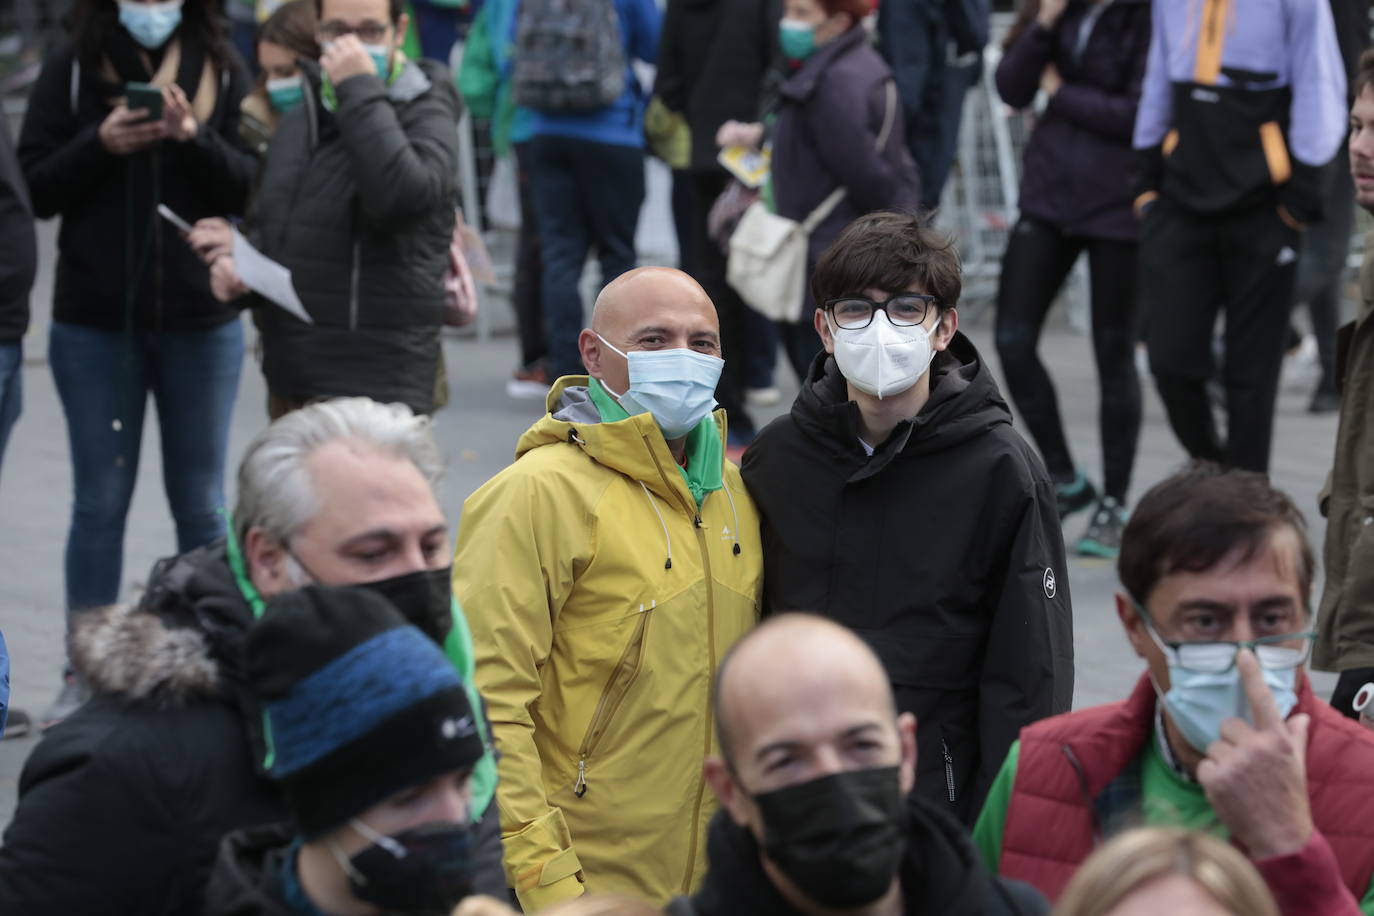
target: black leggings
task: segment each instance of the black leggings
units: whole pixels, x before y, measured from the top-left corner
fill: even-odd
[[[1076,472],[1063,427],[1053,384],[1037,353],[1038,341],[1049,309],[1080,253],[1087,250],[1091,279],[1092,335],[1100,388],[1099,418],[1104,468],[1104,493],[1124,504],[1130,482],[1142,418],[1142,394],[1134,360],[1135,243],[1067,235],[1049,223],[1023,216],[1012,233],[1003,260],[998,297],[996,343],[1010,394],[1039,448],[1054,481],[1071,482]]]

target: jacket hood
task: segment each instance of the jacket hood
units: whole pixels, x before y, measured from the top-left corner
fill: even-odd
[[[293,832],[286,823],[242,829],[229,834],[221,841],[216,862],[207,887],[205,916],[290,916],[290,912],[281,897],[279,878],[285,856],[294,838]]]
[[[678,492],[676,464],[653,417],[647,413],[608,423],[602,421],[587,389],[591,379],[586,376],[567,376],[555,382],[547,398],[547,413],[523,434],[517,444],[516,459],[537,448],[557,443],[569,443],[579,446],[593,461],[643,484],[665,500],[672,500]],[[726,436],[726,418],[723,410],[715,410],[714,417],[723,444]]]
[[[71,637],[72,664],[97,694],[110,694],[176,706],[196,699],[223,698],[238,679],[238,655],[243,636],[254,617],[235,584],[222,541],[159,562],[153,567],[148,588],[136,603],[121,604],[83,614]]]
[[[804,100],[812,94],[828,68],[834,61],[858,48],[870,44],[870,39],[865,27],[856,26],[845,33],[820,46],[804,63],[799,69],[785,80],[779,90],[782,96],[795,101]]]
[[[912,795],[907,800],[907,847],[900,873],[906,913],[983,914],[991,881],[962,827],[948,814]],[[750,831],[737,825],[724,808],[713,817],[708,836],[708,860],[711,867],[694,902],[701,915],[748,913],[758,916],[787,916],[796,912],[766,877],[760,863],[760,848]]]
[[[957,331],[948,348],[935,356],[930,372],[930,397],[916,417],[900,422],[884,443],[879,444],[874,455],[855,475],[856,480],[878,473],[897,456],[925,454],[950,448],[1000,425],[1011,423],[1011,414],[991,374],[972,342],[961,332]],[[839,456],[852,457],[859,434],[860,413],[857,403],[849,399],[847,384],[833,357],[822,351],[813,362],[807,378],[792,407],[791,416],[800,429]]]

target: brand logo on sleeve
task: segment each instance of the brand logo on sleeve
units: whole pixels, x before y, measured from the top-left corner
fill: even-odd
[[[1043,579],[1043,585],[1045,594],[1048,599],[1053,599],[1057,593],[1057,579],[1052,568],[1047,567],[1044,572]]]

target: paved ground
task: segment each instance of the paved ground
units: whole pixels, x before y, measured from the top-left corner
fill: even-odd
[[[43,276],[35,293],[35,330],[29,341],[30,361],[24,371],[25,409],[6,454],[0,491],[0,567],[9,573],[0,584],[0,624],[13,656],[13,704],[37,713],[55,696],[63,654],[61,563],[71,486],[65,428],[48,368],[41,358],[51,279],[52,225],[42,227]],[[464,497],[509,461],[516,438],[543,409],[539,402],[510,400],[503,385],[517,359],[514,339],[499,336],[482,345],[473,340],[451,339],[445,343],[453,403],[438,417],[437,430],[450,465],[441,501],[456,523]],[[1077,676],[1076,705],[1086,705],[1121,697],[1141,670],[1119,632],[1110,601],[1116,578],[1109,563],[1074,559],[1069,572],[1076,614]],[[1312,508],[1326,472],[1336,428],[1335,418],[1313,418],[1305,413],[1306,391],[1286,391],[1279,409],[1273,475],[1308,511],[1317,545],[1325,526]],[[1079,462],[1098,468],[1095,384],[1088,342],[1059,323],[1047,336],[1043,349],[1058,385]],[[136,586],[156,559],[173,550],[173,533],[160,483],[160,464],[154,423],[147,427],[138,487],[128,525],[125,562],[126,587]],[[1134,492],[1139,493],[1184,459],[1165,425],[1158,401],[1150,392]],[[257,366],[247,359],[233,424],[229,457],[235,463],[247,442],[265,424],[265,391]],[[9,820],[22,762],[38,740],[32,737],[0,742],[0,824]],[[991,350],[987,322],[966,329],[986,355]],[[781,368],[778,377],[790,403],[792,378]],[[1066,529],[1070,538],[1077,537],[1085,520],[1075,517]],[[1320,675],[1318,687],[1328,693],[1333,679]]]

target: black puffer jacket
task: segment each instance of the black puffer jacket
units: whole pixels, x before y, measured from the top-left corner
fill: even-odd
[[[669,109],[686,115],[692,138],[690,171],[719,171],[715,139],[718,128],[728,120],[757,121],[760,115],[760,98],[764,80],[777,53],[780,0],[669,0],[662,29],[655,92]]]
[[[278,824],[240,830],[226,836],[221,843],[218,855],[206,892],[204,916],[296,916],[283,898],[281,875],[285,864],[286,854],[295,836],[288,825]]]
[[[200,916],[206,884],[222,836],[240,828],[282,821],[288,816],[276,787],[257,775],[241,703],[239,661],[243,638],[254,617],[230,573],[222,541],[158,563],[141,604],[97,611],[73,634],[72,660],[96,695],[79,712],[47,732],[26,763],[20,781],[18,806],[0,848],[0,913],[30,916]],[[487,893],[505,890],[496,804],[492,804],[475,830],[480,886]]]
[[[5,240],[0,252],[0,341],[14,341],[22,338],[28,327],[30,313],[29,298],[36,271],[37,254],[33,215],[25,182],[17,163],[6,120],[0,117],[0,237]]]
[[[352,395],[405,404],[423,414],[433,410],[445,277],[454,222],[459,102],[451,75],[441,64],[409,61],[388,87],[374,74],[354,76],[337,86],[337,115],[320,105],[318,67],[308,62],[305,101],[282,117],[268,152],[252,215],[253,237],[262,252],[292,270],[294,287],[315,323],[309,326],[272,305],[259,310],[264,372],[271,393],[293,400]]]
[[[765,428],[744,456],[743,478],[763,517],[766,610],[816,612],[854,629],[880,656],[891,678],[899,706],[918,719],[918,794],[949,807],[970,824],[1020,728],[1070,708],[1073,682],[1072,625],[1064,546],[1052,485],[1035,451],[1011,427],[1011,417],[987,366],[969,340],[959,333],[932,366],[930,400],[914,419],[901,422],[870,459],[860,445],[858,405],[848,399],[845,382],[831,357],[820,353],[790,412]]]
[[[163,141],[154,148],[122,157],[108,152],[98,137],[99,126],[112,110],[108,99],[124,91],[101,78],[99,62],[78,61],[69,43],[47,57],[29,102],[17,150],[38,218],[61,217],[53,309],[55,320],[112,330],[125,327],[127,267],[130,246],[143,257],[133,315],[136,328],[185,330],[213,328],[237,317],[239,308],[218,302],[210,292],[207,268],[154,208],[160,201],[191,223],[203,217],[236,215],[242,213],[257,166],[256,156],[238,144],[239,105],[251,85],[241,61],[227,48],[212,114],[193,140],[182,143]],[[109,40],[132,42],[121,29]]]
[[[913,796],[909,799],[907,850],[901,873],[903,913],[915,916],[1038,916],[1049,912],[1048,905],[1036,890],[1028,885],[991,876],[985,870],[964,830],[947,814]],[[760,850],[751,833],[735,824],[724,809],[714,815],[708,836],[709,871],[700,890],[693,898],[678,898],[668,906],[669,916],[797,916],[798,911],[781,896],[760,866]]]

